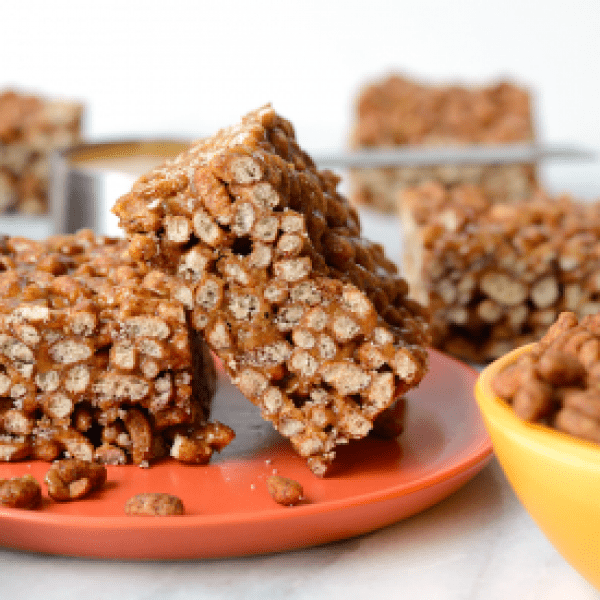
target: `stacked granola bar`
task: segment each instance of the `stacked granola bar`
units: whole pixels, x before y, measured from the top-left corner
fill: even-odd
[[[480,187],[467,185],[452,187],[433,182],[405,190],[401,214],[404,231],[404,273],[411,285],[412,294],[430,308],[433,344],[450,353],[474,362],[481,363],[494,359],[523,344],[539,340],[562,311],[571,311],[579,317],[600,312],[600,203],[577,202],[566,196],[551,198],[542,191],[519,203],[499,203]]]
[[[80,141],[83,111],[83,104],[59,100],[50,100],[38,96],[26,95],[10,90],[0,94],[0,213],[12,210],[26,214],[41,214],[48,212],[49,165],[51,153],[75,144]]]
[[[184,462],[205,462],[234,436],[229,428],[206,420],[217,381],[211,353],[196,333],[188,327],[185,311],[192,303],[191,291],[179,282],[126,258],[124,241],[96,237],[87,230],[71,236],[57,236],[40,243],[20,238],[3,238],[0,244],[0,461],[33,458],[52,460],[64,456],[119,465],[129,462],[143,466],[167,453]]]
[[[367,435],[376,417],[402,393],[417,385],[427,370],[426,321],[422,307],[408,298],[408,286],[379,246],[362,238],[358,214],[337,191],[338,178],[330,172],[317,170],[311,158],[298,146],[292,124],[267,106],[246,115],[241,122],[191,146],[189,150],[139,179],[113,209],[131,240],[130,254],[135,261],[146,261],[189,287],[192,293],[191,323],[221,360],[242,392],[261,409],[263,415],[307,460],[313,472],[322,476],[331,464],[338,444]]]
[[[502,82],[487,87],[435,86],[421,83],[393,73],[385,79],[366,85],[357,98],[355,120],[350,144],[355,148],[485,145],[530,142],[534,137],[531,103],[528,91],[508,82]],[[469,183],[478,185],[500,201],[517,201],[530,196],[536,184],[535,166],[524,164],[503,165],[451,165],[387,168],[357,168],[350,171],[350,198],[355,204],[371,206],[385,212],[394,213],[402,189],[428,181],[439,181],[445,184]]]

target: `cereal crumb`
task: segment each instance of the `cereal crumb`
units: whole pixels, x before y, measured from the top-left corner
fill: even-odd
[[[102,487],[106,481],[107,471],[105,466],[94,462],[73,458],[55,460],[47,472],[44,480],[48,488],[48,495],[57,501],[77,500]]]
[[[267,478],[266,483],[268,491],[271,496],[277,503],[288,506],[293,506],[299,503],[303,498],[303,489],[300,483],[294,480],[277,475],[274,475]]]
[[[129,498],[125,504],[125,514],[132,516],[165,516],[180,515],[184,514],[184,505],[179,497],[165,493],[141,493]]]
[[[580,319],[572,312],[562,312],[544,336],[526,352],[520,355],[518,359],[499,372],[491,382],[492,392],[510,404],[518,417],[527,421],[548,425],[573,436],[600,444],[600,395],[598,391],[598,382],[600,375],[600,314],[589,315]]]
[[[14,477],[10,479],[0,479],[0,505],[7,507],[14,508],[35,509],[40,507],[42,498],[40,484],[29,474],[22,477]]]

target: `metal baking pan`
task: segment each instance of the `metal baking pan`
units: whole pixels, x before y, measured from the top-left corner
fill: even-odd
[[[315,163],[321,167],[351,168],[417,167],[445,165],[495,165],[529,163],[538,163],[544,161],[590,161],[595,159],[595,153],[589,149],[566,145],[543,145],[518,143],[520,144],[449,146],[437,146],[433,147],[417,146],[382,148],[365,148],[340,152],[326,152],[313,156]]]
[[[129,190],[138,177],[168,159],[173,158],[189,146],[190,141],[167,139],[153,140],[122,140],[91,143],[75,146],[54,154],[51,161],[50,202],[50,209],[53,233],[72,233],[82,228],[90,228],[100,235],[122,236],[122,232],[118,227],[118,220],[110,211],[116,200]]]
[[[82,228],[90,228],[100,235],[122,236],[117,219],[110,211],[116,200],[129,190],[138,177],[168,159],[173,158],[189,146],[190,140],[157,139],[153,140],[123,140],[92,143],[76,146],[55,154],[51,164],[50,205],[53,233],[72,233]],[[365,168],[465,164],[496,164],[537,163],[543,161],[589,161],[595,158],[594,153],[586,149],[566,145],[544,146],[518,144],[486,147],[482,146],[382,149],[322,152],[313,154],[316,166],[343,169],[361,167]]]

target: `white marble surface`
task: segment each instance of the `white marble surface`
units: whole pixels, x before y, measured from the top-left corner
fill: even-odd
[[[531,520],[515,497],[495,459],[482,472],[457,492],[437,505],[415,516],[365,536],[323,546],[273,555],[229,559],[168,562],[124,562],[69,558],[0,550],[0,598],[15,600],[38,598],[45,600],[99,600],[117,598],[121,600],[254,599],[264,600],[330,598],[358,599],[369,598],[398,598],[458,600],[599,600],[600,595],[564,561]]]

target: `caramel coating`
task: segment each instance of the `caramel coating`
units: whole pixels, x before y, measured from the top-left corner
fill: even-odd
[[[335,456],[335,445],[366,436],[376,415],[392,403],[397,395],[417,385],[427,371],[426,315],[420,306],[407,298],[408,287],[380,246],[361,238],[358,214],[337,191],[338,178],[331,172],[317,170],[311,158],[298,146],[292,125],[268,106],[247,114],[240,123],[192,145],[189,150],[139,179],[128,194],[119,199],[113,210],[131,238],[130,254],[135,261],[147,261],[194,289],[191,321],[223,363],[238,388],[293,445],[317,475],[324,475]]]

